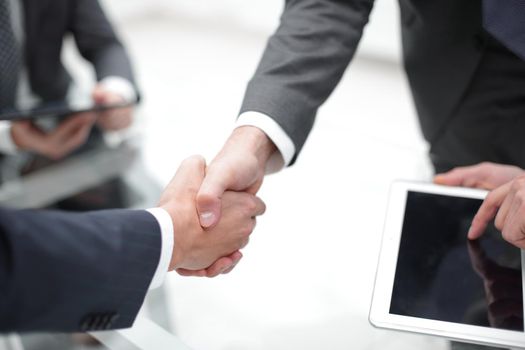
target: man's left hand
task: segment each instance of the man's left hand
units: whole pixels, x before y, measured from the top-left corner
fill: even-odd
[[[453,186],[459,186],[492,190],[512,180],[518,176],[524,174],[524,170],[515,166],[499,164],[488,162],[484,162],[476,165],[455,168],[448,172],[441,174],[437,174],[434,179],[434,183],[442,185]]]

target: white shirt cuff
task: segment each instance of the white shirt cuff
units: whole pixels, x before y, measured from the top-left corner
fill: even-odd
[[[108,76],[100,81],[99,84],[105,89],[119,95],[127,102],[131,103],[137,100],[137,92],[134,87],[132,83],[128,80],[124,78],[116,76]]]
[[[0,153],[9,155],[13,155],[18,152],[18,148],[14,142],[11,135],[11,123],[7,121],[0,121]]]
[[[157,268],[150,285],[149,290],[154,289],[162,285],[169,268],[172,255],[174,242],[173,231],[173,223],[171,218],[165,210],[161,208],[153,208],[146,210],[153,215],[159,224],[161,232],[161,254]]]
[[[295,145],[291,139],[276,121],[267,115],[259,112],[249,111],[241,114],[237,120],[236,127],[245,126],[253,126],[262,130],[272,141],[277,147],[278,151],[274,152],[267,162],[266,171],[267,174],[276,172],[289,165],[295,153]]]

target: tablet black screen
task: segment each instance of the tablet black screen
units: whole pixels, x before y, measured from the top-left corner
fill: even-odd
[[[523,304],[520,250],[504,241],[499,233],[493,226],[489,227],[481,239],[473,242],[468,242],[467,233],[472,219],[481,204],[481,200],[422,193],[408,192],[404,221],[390,309],[390,313],[394,314],[503,329],[523,331]]]

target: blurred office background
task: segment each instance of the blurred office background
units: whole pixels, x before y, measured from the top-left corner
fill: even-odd
[[[426,156],[426,146],[420,135],[406,80],[401,67],[397,4],[389,0],[378,0],[357,55],[337,90],[321,110],[315,128],[296,165],[276,175],[268,177],[260,195],[267,203],[267,213],[262,217],[240,264],[231,274],[211,280],[180,277],[174,273],[168,276],[166,283],[168,328],[194,350],[382,349],[445,349],[447,344],[441,339],[375,329],[367,322],[389,185],[395,179],[430,180],[431,172]],[[133,58],[144,99],[140,109],[143,163],[155,181],[162,185],[168,182],[181,160],[198,152],[211,161],[232,129],[246,84],[255,68],[267,38],[276,26],[283,4],[281,0],[105,0],[104,4],[114,20]],[[89,71],[85,70],[77,77],[85,84],[89,84]],[[68,52],[67,60],[77,65],[74,52]]]

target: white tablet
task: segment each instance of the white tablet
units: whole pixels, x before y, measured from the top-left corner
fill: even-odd
[[[467,233],[472,219],[486,194],[486,191],[421,184],[398,182],[393,184],[390,195],[369,321],[378,327],[435,335],[461,341],[506,347],[525,347],[523,287],[523,255],[521,250],[505,242],[498,231],[492,226],[488,228],[482,238],[473,242],[468,242]]]

